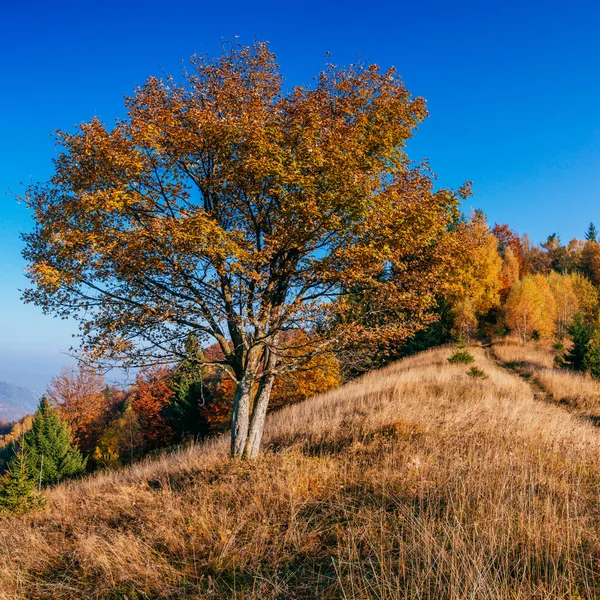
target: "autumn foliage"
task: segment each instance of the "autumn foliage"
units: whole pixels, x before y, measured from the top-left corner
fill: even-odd
[[[141,436],[147,449],[151,449],[169,444],[173,437],[173,430],[169,425],[165,416],[165,412],[174,395],[171,385],[171,370],[164,367],[156,367],[141,373],[137,376],[135,388],[131,395],[131,407],[138,417]]]
[[[81,326],[81,348],[93,360],[135,366],[186,360],[186,340],[195,335],[203,345],[218,344],[224,357],[217,367],[227,370],[235,385],[232,413],[231,454],[252,458],[257,455],[270,396],[282,357],[287,361],[285,369],[304,368],[316,354],[331,352],[338,344],[378,339],[400,344],[435,319],[436,294],[453,261],[450,224],[456,220],[459,197],[469,195],[468,185],[456,192],[434,186],[434,177],[426,165],[410,162],[405,145],[427,113],[423,99],[412,97],[393,68],[384,72],[375,65],[326,66],[311,88],[287,87],[268,45],[258,42],[251,47],[233,46],[213,61],[196,55],[182,78],[150,79],[126,100],[127,115],[112,128],[94,118],[73,133],[59,132],[60,153],[50,182],[30,187],[25,198],[37,225],[33,232],[24,236],[31,286],[24,298],[60,316],[79,315]],[[313,332],[312,352],[290,358],[284,332],[298,327]]]
[[[103,430],[114,415],[116,408],[116,397],[110,393],[103,377],[93,370],[83,366],[79,368],[71,367],[62,369],[58,376],[53,378],[46,392],[46,397],[50,405],[57,409],[61,417],[69,424],[75,440],[83,452],[90,453],[94,451],[97,441]]]

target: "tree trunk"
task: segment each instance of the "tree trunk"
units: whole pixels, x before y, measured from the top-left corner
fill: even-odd
[[[255,459],[258,455],[265,425],[267,409],[274,381],[274,375],[268,375],[262,380],[253,409],[252,419],[244,453],[244,457],[251,460]]]
[[[231,438],[230,453],[231,457],[242,458],[244,453],[248,436],[250,409],[253,379],[246,374],[237,385],[234,398],[231,422]]]

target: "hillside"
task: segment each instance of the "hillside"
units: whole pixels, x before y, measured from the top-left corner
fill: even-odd
[[[0,521],[0,598],[205,598],[286,599],[298,598],[397,599],[534,599],[600,597],[600,433],[584,415],[540,395],[523,376],[493,360],[493,351],[475,348],[476,364],[489,378],[475,379],[467,375],[468,366],[447,364],[451,349],[443,348],[412,357],[337,390],[275,413],[268,419],[264,455],[253,465],[226,460],[227,439],[219,439],[119,472],[108,473],[50,490],[45,512]]]
[[[13,385],[4,381],[0,381],[0,420],[7,421],[12,421],[34,411],[37,403],[34,394],[29,390],[23,387]]]

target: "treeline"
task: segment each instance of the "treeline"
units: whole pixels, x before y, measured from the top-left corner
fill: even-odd
[[[402,345],[375,344],[346,352],[343,362],[346,376],[383,366],[389,362],[434,346],[458,340],[489,339],[511,333],[517,336],[521,343],[542,339],[554,341],[558,365],[596,373],[590,357],[596,338],[600,347],[599,299],[600,277],[600,246],[595,225],[590,224],[582,239],[573,239],[564,245],[557,234],[552,234],[540,245],[532,245],[527,235],[521,236],[505,224],[496,224],[490,228],[482,211],[475,211],[469,218],[461,217],[454,225],[452,265],[445,280],[440,283],[433,321]],[[584,367],[584,361],[570,358],[571,345],[579,344],[578,354],[590,353]],[[600,376],[600,363],[597,370]]]
[[[596,226],[591,222],[582,239],[573,239],[564,245],[554,232],[541,244],[532,246],[527,235],[521,236],[504,223],[488,227],[483,214],[477,212],[468,220],[463,220],[457,227],[463,229],[464,251],[462,261],[438,303],[438,321],[414,338],[401,352],[422,350],[427,347],[457,339],[488,338],[513,333],[523,345],[532,340],[551,340],[557,352],[557,366],[587,371],[594,376],[600,376],[600,360],[596,366],[595,353],[600,353],[599,291],[600,283],[600,248]]]

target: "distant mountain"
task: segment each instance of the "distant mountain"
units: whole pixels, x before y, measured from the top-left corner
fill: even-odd
[[[24,415],[35,411],[37,404],[37,399],[33,392],[26,388],[14,385],[0,380],[0,420],[5,421],[9,421],[16,420]]]

